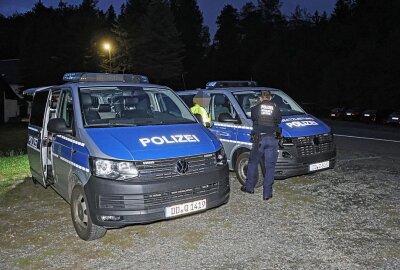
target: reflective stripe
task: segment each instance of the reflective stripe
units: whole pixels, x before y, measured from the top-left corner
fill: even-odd
[[[237,128],[249,130],[251,130],[254,128],[247,126],[242,126],[244,125],[240,126],[238,125],[228,124],[214,123],[214,126],[228,127],[233,128]]]
[[[34,131],[39,132],[39,130],[35,128],[31,127],[28,127],[28,129]]]
[[[84,146],[86,145],[82,142],[77,141],[70,138],[66,137],[62,135],[59,135],[55,136],[65,140],[73,143],[80,146]]]
[[[56,157],[61,159],[63,161],[71,165],[84,171],[89,172],[89,169],[79,165],[80,164],[77,164],[65,158],[54,153],[51,154]]]
[[[220,139],[220,141],[233,143],[238,144],[248,145],[252,146],[252,143],[248,142],[244,142],[232,140],[222,139]]]

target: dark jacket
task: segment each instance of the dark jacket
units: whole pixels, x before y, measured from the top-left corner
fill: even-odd
[[[281,123],[282,117],[279,108],[271,101],[266,100],[262,102],[251,108],[251,118],[253,121],[253,132],[256,134],[265,134],[269,136],[274,136],[276,132],[280,132],[279,124]]]

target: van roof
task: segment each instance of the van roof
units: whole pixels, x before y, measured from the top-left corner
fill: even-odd
[[[216,92],[232,92],[230,93],[239,92],[258,91],[263,91],[267,90],[272,91],[280,91],[280,89],[273,88],[267,87],[227,87],[225,88],[203,89],[198,89],[179,91],[178,94],[183,93],[197,93],[198,91],[211,92],[209,93]]]

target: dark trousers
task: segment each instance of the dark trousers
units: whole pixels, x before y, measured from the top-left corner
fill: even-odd
[[[249,158],[248,165],[246,185],[246,190],[253,191],[258,178],[258,165],[261,159],[264,155],[265,161],[265,166],[266,170],[264,178],[263,187],[263,197],[272,197],[272,186],[274,181],[274,177],[275,167],[278,156],[278,141],[275,137],[269,136],[264,136],[259,143],[253,143]]]

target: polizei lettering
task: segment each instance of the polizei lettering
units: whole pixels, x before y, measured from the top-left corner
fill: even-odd
[[[290,122],[286,123],[287,126],[291,128],[295,127],[299,127],[312,126],[318,125],[319,124],[315,121],[292,121],[294,122]]]
[[[158,145],[168,144],[183,143],[193,143],[200,142],[200,141],[195,135],[191,135],[187,134],[185,135],[179,135],[161,136],[157,136],[149,138],[140,138],[139,140],[144,147],[148,146],[148,144],[152,143]]]

